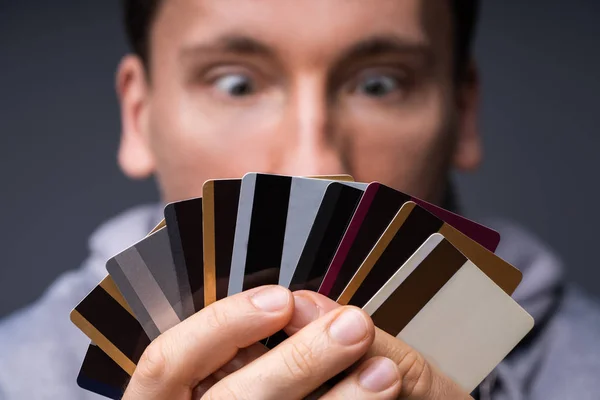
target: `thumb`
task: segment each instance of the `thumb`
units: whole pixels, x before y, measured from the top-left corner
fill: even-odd
[[[285,332],[289,335],[293,335],[307,325],[329,312],[342,306],[327,297],[312,291],[300,290],[293,293],[295,303],[292,318],[286,327]]]

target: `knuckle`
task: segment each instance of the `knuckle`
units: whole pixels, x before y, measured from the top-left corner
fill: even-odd
[[[301,343],[293,343],[284,351],[282,353],[283,362],[290,377],[295,380],[301,380],[306,378],[315,373],[317,356],[310,345],[305,343],[299,342]]]
[[[404,356],[398,364],[402,381],[402,388],[401,392],[403,396],[411,397],[414,396],[419,398],[428,394],[432,388],[432,373],[429,365],[422,355],[415,350],[410,349]]]
[[[151,385],[158,384],[165,380],[167,369],[168,357],[166,353],[164,340],[160,340],[160,338],[152,342],[145,350],[137,367],[135,372],[138,379],[142,380],[147,385]]]
[[[225,307],[220,307],[215,305],[206,308],[207,312],[206,320],[206,324],[212,329],[216,331],[221,331],[228,326],[230,321],[230,317],[229,313]]]

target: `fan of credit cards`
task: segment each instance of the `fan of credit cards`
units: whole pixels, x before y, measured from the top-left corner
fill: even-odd
[[[380,183],[357,183],[349,176],[303,177],[250,173],[239,179],[210,180],[203,184],[203,197],[168,204],[164,210],[164,220],[146,237],[107,261],[108,275],[72,311],[70,320],[92,340],[78,376],[78,384],[83,388],[114,399],[120,398],[143,352],[153,339],[201,309],[218,300],[261,285],[276,284],[295,290],[303,289],[317,291],[343,305],[353,305],[364,309],[372,318],[376,326],[410,345],[468,392],[472,392],[533,327],[533,319],[510,297],[522,279],[521,272],[494,254],[500,240],[498,232]],[[286,338],[281,333],[263,341],[271,349]]]

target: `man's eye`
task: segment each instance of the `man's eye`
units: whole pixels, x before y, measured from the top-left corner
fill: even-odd
[[[244,75],[240,74],[228,74],[230,75],[225,75],[219,78],[214,81],[214,85],[218,90],[231,96],[240,97],[249,95],[253,93],[255,89],[252,80],[248,77]]]
[[[373,97],[384,97],[398,90],[399,88],[399,83],[397,79],[388,75],[371,75],[363,78],[357,83],[356,90],[361,94]]]

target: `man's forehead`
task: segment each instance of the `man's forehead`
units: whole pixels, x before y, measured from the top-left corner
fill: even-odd
[[[181,50],[232,35],[250,37],[275,49],[286,47],[290,50],[302,51],[304,46],[313,48],[316,42],[326,51],[352,45],[369,37],[392,35],[405,41],[422,45],[443,40],[445,45],[451,30],[451,15],[447,1],[431,0],[232,0],[165,0],[155,22],[152,38],[155,46],[177,47]]]

